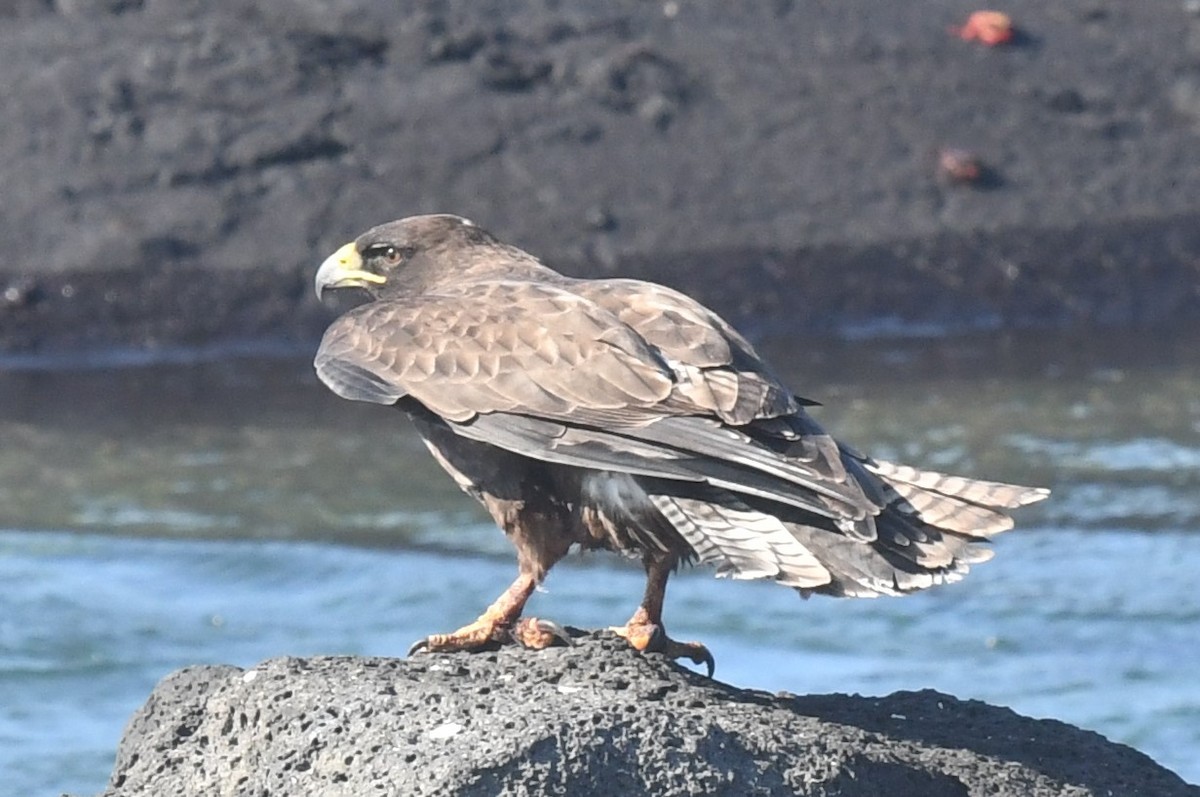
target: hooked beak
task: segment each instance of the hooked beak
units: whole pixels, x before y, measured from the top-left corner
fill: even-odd
[[[352,287],[368,288],[373,285],[380,285],[386,282],[386,277],[364,270],[362,260],[353,242],[344,245],[324,260],[315,275],[315,290],[319,301],[325,290]]]

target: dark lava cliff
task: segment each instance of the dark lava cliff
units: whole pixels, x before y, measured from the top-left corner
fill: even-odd
[[[1200,282],[1200,17],[1180,1],[1016,0],[1005,5],[1021,32],[1014,45],[991,49],[949,34],[970,8],[954,0],[726,3],[721,0],[586,2],[435,0],[303,2],[288,0],[19,0],[0,9],[1,176],[6,210],[0,218],[0,352],[68,351],[116,345],[154,347],[256,340],[311,342],[330,315],[310,297],[311,270],[328,251],[371,224],[419,212],[459,212],[570,272],[639,274],[693,291],[754,333],[838,335],[848,331],[1169,325],[1193,314]],[[948,146],[976,152],[988,178],[975,186],[955,185],[937,175],[937,153]]]

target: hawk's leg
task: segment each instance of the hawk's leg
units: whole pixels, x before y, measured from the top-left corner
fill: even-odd
[[[662,611],[667,581],[674,564],[673,559],[649,558],[645,562],[647,581],[642,603],[624,626],[611,628],[613,632],[627,640],[631,646],[640,651],[659,652],[673,659],[686,658],[697,664],[705,664],[710,678],[715,670],[714,659],[706,647],[698,642],[678,642],[668,637],[662,623]]]
[[[571,645],[571,641],[565,630],[556,623],[535,618],[519,619],[526,603],[538,584],[534,575],[522,573],[504,593],[486,609],[482,615],[470,624],[450,633],[431,635],[415,643],[409,650],[409,656],[420,650],[440,651],[476,650],[489,645],[515,641],[528,648],[540,649],[550,646],[558,638]]]

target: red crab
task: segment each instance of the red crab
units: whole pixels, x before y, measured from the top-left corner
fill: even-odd
[[[975,184],[981,182],[985,175],[984,167],[979,158],[976,154],[967,150],[951,147],[946,147],[938,150],[938,172],[940,177],[948,182],[962,184]]]
[[[1011,42],[1015,35],[1015,29],[1011,19],[1008,15],[1001,12],[990,10],[980,10],[972,13],[962,27],[951,27],[949,31],[966,41],[977,41],[986,46],[993,47]]]

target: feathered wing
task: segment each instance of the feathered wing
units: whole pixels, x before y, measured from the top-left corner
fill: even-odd
[[[422,297],[421,302],[377,301],[345,314],[328,329],[315,360],[318,374],[339,396],[390,404],[407,395],[453,425],[458,434],[546,461],[691,481],[706,481],[792,503],[836,520],[868,523],[875,508],[855,481],[846,478],[833,440],[800,456],[782,457],[740,430],[720,421],[716,409],[679,390],[678,361],[666,357],[627,325],[588,299],[541,283],[495,282],[467,286],[457,293]],[[787,443],[803,448],[797,439]]]
[[[677,377],[676,390],[728,423],[740,426],[755,419],[790,414],[799,408],[796,400],[769,370],[750,344],[720,317],[687,295],[660,285],[634,280],[620,279],[603,281],[585,280],[569,281],[566,287],[612,313],[671,361]]]
[[[646,497],[691,548],[682,555],[717,565],[718,571],[742,578],[771,578],[802,590],[844,595],[895,594],[959,578],[970,564],[991,555],[981,542],[1012,524],[1002,510],[1040,499],[1042,491],[931,473],[875,461],[839,446],[805,412],[741,337],[707,309],[685,296],[658,286],[622,280],[609,282],[481,282],[413,300],[380,300],[347,313],[328,329],[315,362],[319,377],[344,398],[390,404],[410,396],[459,435],[550,463],[632,475],[642,483]]]
[[[352,310],[334,322],[327,331],[314,361],[318,376],[344,398],[388,404],[409,395],[442,418],[464,423],[483,413],[511,413],[565,419],[584,413],[605,421],[631,423],[654,417],[651,410],[670,396],[674,380],[667,366],[639,336],[599,307],[575,295],[541,284],[499,281],[470,285],[455,293],[427,295],[416,301],[380,300]]]

